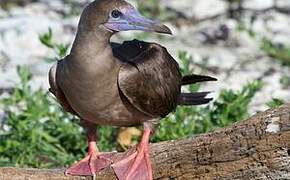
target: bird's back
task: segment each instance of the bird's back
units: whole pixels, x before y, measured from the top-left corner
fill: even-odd
[[[164,117],[176,108],[181,91],[181,84],[182,78],[178,64],[165,48],[158,44],[154,43],[149,43],[136,40],[128,41],[119,46],[115,44],[113,49],[114,55],[124,63],[119,72],[119,87],[122,92],[130,102],[135,107],[142,112],[153,117]]]

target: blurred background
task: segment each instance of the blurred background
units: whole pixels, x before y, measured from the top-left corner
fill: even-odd
[[[190,137],[196,134],[208,132],[244,119],[258,112],[290,102],[290,0],[284,0],[142,0],[130,0],[145,16],[160,20],[169,26],[175,35],[169,36],[140,32],[126,32],[115,35],[113,40],[120,42],[127,40],[137,39],[157,42],[165,46],[172,55],[179,61],[183,74],[197,73],[217,77],[219,81],[205,84],[187,87],[182,91],[196,91],[200,90],[213,91],[212,95],[215,99],[211,104],[199,107],[179,107],[174,114],[169,115],[160,125],[152,140],[154,142]],[[81,11],[89,0],[0,0],[0,166],[37,167],[53,168],[58,167],[64,167],[79,159],[86,153],[86,141],[83,129],[79,125],[79,119],[63,112],[52,95],[47,92],[48,86],[47,73],[52,64],[68,53],[75,35],[78,21]],[[140,128],[126,128],[100,127],[99,132],[99,146],[101,150],[106,151],[116,150],[123,151],[136,143],[141,134]]]

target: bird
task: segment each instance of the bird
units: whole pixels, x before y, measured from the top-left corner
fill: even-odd
[[[169,28],[158,21],[144,17],[134,6],[124,0],[95,0],[87,5],[81,14],[75,38],[70,53],[65,57],[54,64],[49,71],[49,90],[55,97],[64,110],[80,118],[81,124],[87,132],[88,150],[86,157],[65,170],[65,174],[69,176],[91,176],[95,178],[97,173],[108,167],[113,169],[118,179],[123,180],[133,180],[137,179],[152,180],[153,176],[152,167],[149,155],[149,141],[157,126],[159,121],[175,110],[178,105],[199,105],[209,103],[213,98],[207,98],[208,92],[181,93],[181,87],[199,82],[214,81],[218,79],[208,76],[195,74],[182,76],[178,63],[169,53],[165,47],[156,43],[137,40],[126,41],[122,43],[111,42],[111,37],[119,32],[134,30],[167,34],[173,34]],[[139,144],[126,152],[122,157],[116,158],[115,153],[105,152],[100,152],[97,147],[97,127],[103,125],[118,126],[125,127],[143,125],[143,134]]]

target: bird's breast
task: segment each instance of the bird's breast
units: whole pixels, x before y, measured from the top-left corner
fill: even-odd
[[[81,118],[101,125],[105,125],[128,126],[138,124],[145,118],[139,117],[133,112],[129,110],[123,102],[120,96],[118,86],[118,77],[119,67],[117,66],[108,70],[100,70],[95,72],[88,72],[85,70],[81,71],[81,69],[75,70],[76,69],[63,68],[60,72],[60,80],[59,80],[61,88],[65,95],[70,105],[77,113]]]

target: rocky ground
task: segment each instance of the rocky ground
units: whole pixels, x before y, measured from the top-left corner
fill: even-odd
[[[206,84],[203,88],[218,93],[221,88],[239,89],[248,82],[259,79],[264,82],[263,88],[256,96],[251,106],[251,112],[261,111],[266,109],[265,103],[276,97],[290,102],[290,86],[280,83],[281,79],[290,79],[290,68],[280,63],[277,59],[269,57],[261,48],[261,40],[265,37],[277,44],[290,45],[290,0],[246,0],[233,3],[223,0],[160,0],[161,10],[172,15],[165,21],[173,30],[174,36],[161,37],[157,35],[150,35],[128,32],[117,35],[114,39],[118,41],[127,40],[138,37],[150,41],[155,41],[163,44],[177,59],[178,51],[187,51],[193,58],[192,68],[194,73],[205,73],[216,77],[220,80],[216,83]],[[17,65],[27,65],[34,74],[33,87],[48,88],[47,75],[51,63],[45,61],[46,57],[55,58],[55,52],[42,45],[39,40],[39,35],[47,32],[48,28],[52,28],[54,41],[67,44],[73,41],[80,11],[86,2],[85,0],[81,1],[40,0],[13,6],[1,5],[5,8],[0,9],[0,93],[14,86],[18,79],[16,71]],[[241,27],[250,27],[255,36],[250,34]]]

